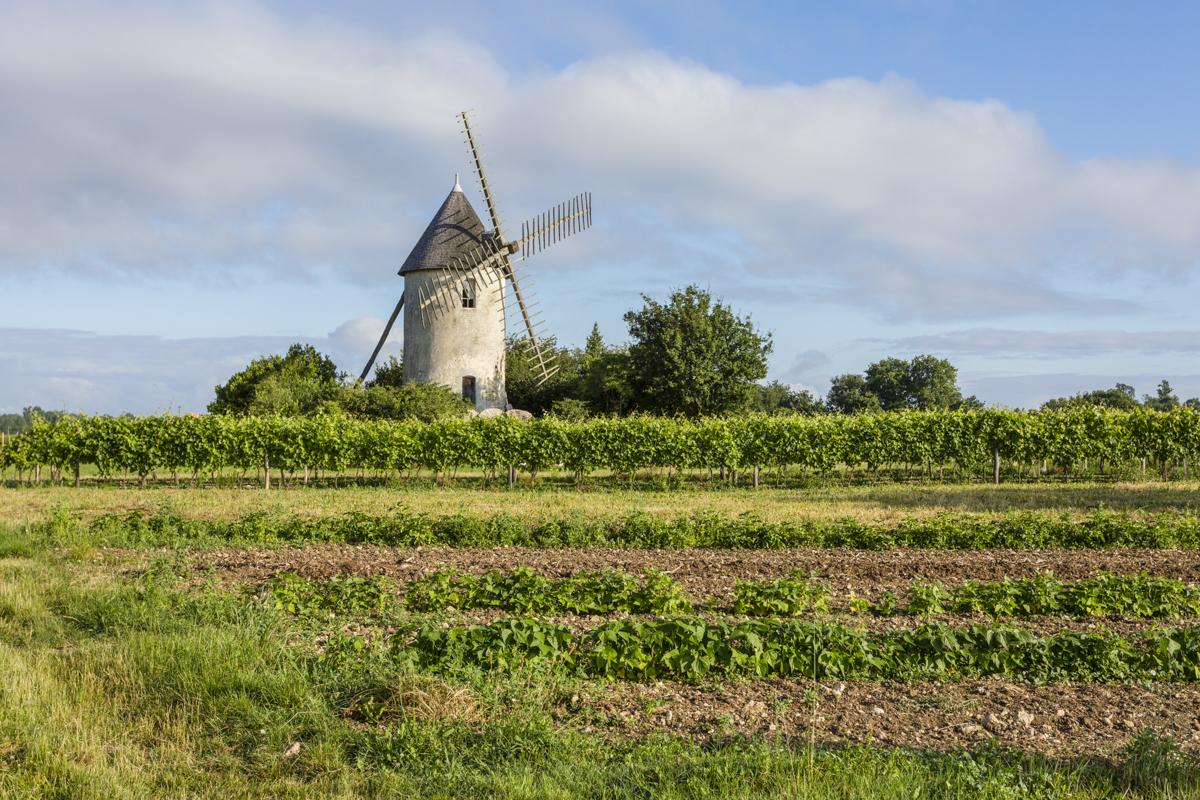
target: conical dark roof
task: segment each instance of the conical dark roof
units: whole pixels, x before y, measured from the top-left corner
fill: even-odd
[[[484,226],[456,180],[454,188],[438,210],[400,269],[399,274],[421,270],[442,268],[451,262],[455,257],[470,252],[483,242]]]

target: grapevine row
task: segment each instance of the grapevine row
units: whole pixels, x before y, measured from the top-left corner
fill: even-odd
[[[643,469],[744,471],[779,470],[795,467],[821,474],[840,468],[906,467],[918,472],[948,465],[969,472],[999,473],[1000,462],[1024,465],[1052,464],[1067,470],[1089,463],[1114,465],[1151,462],[1167,475],[1170,465],[1186,465],[1200,454],[1200,411],[1185,407],[1166,412],[1140,410],[1125,412],[1086,407],[1039,412],[1001,410],[885,413],[847,416],[711,418],[695,421],[645,416],[569,421],[552,418],[524,421],[503,417],[441,420],[433,423],[361,420],[336,414],[311,418],[199,416],[103,417],[73,416],[51,423],[39,422],[32,430],[7,440],[0,449],[0,469],[26,472],[46,466],[59,475],[89,464],[102,475],[129,474],[143,479],[160,471],[208,475],[227,469],[296,471],[314,469],[336,474],[355,469],[383,472],[427,471],[442,476],[461,469],[493,474],[514,468],[535,475],[542,470],[565,469],[580,477],[601,470],[630,476]]]

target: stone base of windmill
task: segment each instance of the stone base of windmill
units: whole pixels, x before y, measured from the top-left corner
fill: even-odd
[[[481,411],[476,411],[472,410],[468,412],[468,416],[477,416],[483,418],[492,418],[504,416],[517,419],[526,420],[532,419],[532,413],[524,410],[513,408],[502,410],[498,408],[488,408]]]

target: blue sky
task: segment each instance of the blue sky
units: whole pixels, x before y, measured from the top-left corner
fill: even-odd
[[[1056,395],[1127,382],[1148,393],[1165,376],[1185,396],[1200,395],[1200,330],[1194,311],[1200,258],[1200,100],[1192,85],[1200,60],[1190,39],[1200,20],[1195,4],[926,2],[828,3],[455,3],[451,17],[439,3],[0,3],[0,294],[0,411],[35,403],[96,412],[202,409],[214,384],[257,355],[309,340],[356,373],[401,289],[396,268],[466,163],[453,113],[472,107],[503,213],[516,222],[585,189],[594,191],[596,227],[530,260],[530,273],[550,327],[565,343],[580,344],[594,320],[612,342],[624,339],[623,313],[640,300],[692,282],[707,286],[776,337],[769,376],[823,393],[830,377],[886,356],[934,352],[955,362],[964,388],[990,403],[1027,406]]]

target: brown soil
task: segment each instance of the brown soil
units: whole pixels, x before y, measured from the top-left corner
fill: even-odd
[[[734,681],[709,687],[662,681],[651,685],[591,682],[580,685],[556,710],[563,726],[636,736],[665,731],[703,740],[734,733],[810,739],[822,744],[867,743],[945,750],[973,746],[990,739],[1010,748],[1058,756],[1118,754],[1140,730],[1151,729],[1171,736],[1187,751],[1200,756],[1200,686],[1183,684],[1137,685],[1086,684],[1037,686],[993,679],[946,683],[815,682],[800,680]],[[901,550],[880,552],[828,549],[758,550],[686,550],[471,548],[393,548],[373,546],[309,545],[302,548],[262,549],[229,548],[193,554],[197,571],[212,569],[224,583],[254,583],[289,570],[314,579],[340,574],[385,575],[402,582],[447,567],[476,573],[525,565],[544,575],[562,577],[582,570],[619,569],[637,573],[653,567],[668,572],[695,597],[729,598],[735,579],[766,579],[798,570],[830,585],[836,599],[853,591],[868,598],[889,590],[901,595],[915,579],[955,584],[967,579],[992,580],[1052,573],[1063,579],[1080,579],[1103,571],[1118,574],[1148,573],[1200,584],[1200,551],[1144,550],[953,551]],[[1154,624],[1150,621],[1035,619],[1014,622],[1041,632],[1100,628],[1128,632]],[[838,614],[827,617],[877,629],[924,623],[915,618],[874,618]],[[554,619],[577,628],[599,624],[605,617],[560,616]],[[486,622],[501,613],[484,609],[455,615],[465,621]],[[981,621],[985,618],[941,616],[936,619],[956,624]],[[108,554],[135,560],[146,558],[146,550]],[[1196,624],[1192,619],[1167,624]]]
[[[338,574],[383,575],[406,581],[439,569],[453,568],[474,573],[525,565],[544,575],[562,577],[583,570],[615,569],[638,573],[653,568],[668,572],[695,597],[729,598],[735,579],[767,579],[798,571],[828,584],[836,597],[853,593],[870,598],[885,591],[902,592],[916,579],[955,584],[967,579],[989,580],[1052,573],[1062,579],[1077,579],[1103,572],[1119,574],[1147,573],[1200,584],[1200,551],[1136,549],[1116,550],[1006,550],[960,551],[912,549],[873,551],[838,549],[722,550],[577,549],[416,547],[402,548],[361,545],[308,545],[301,548],[256,549],[228,548],[196,553],[197,569],[214,568],[224,581],[257,582],[282,572],[294,571],[308,578],[323,578]]]
[[[1145,687],[1125,685],[1029,685],[990,680],[948,684],[852,683],[781,681],[734,682],[708,688],[667,682],[652,685],[604,684],[564,702],[559,711],[563,721],[591,730],[599,729],[635,735],[666,731],[700,739],[735,733],[799,738],[829,744],[874,742],[889,745],[943,750],[971,746],[989,739],[1010,748],[1059,756],[1117,754],[1138,731],[1149,729],[1172,736],[1187,752],[1200,753],[1200,687],[1171,685]]]

